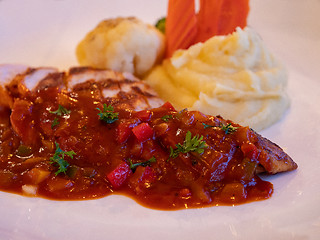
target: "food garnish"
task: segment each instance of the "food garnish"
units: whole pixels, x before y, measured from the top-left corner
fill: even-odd
[[[170,147],[170,158],[174,158],[178,157],[180,153],[185,154],[185,153],[194,152],[201,154],[203,153],[205,148],[207,147],[205,141],[203,141],[203,136],[196,135],[192,137],[192,134],[189,130],[186,134],[183,144],[178,143],[177,145],[176,143],[176,149],[172,149],[174,148]]]
[[[231,126],[233,125],[230,123],[226,124],[222,123],[220,123],[219,128],[225,132],[225,134],[227,134],[235,132],[238,128],[238,127]],[[204,127],[204,129],[209,128],[218,128],[218,127],[214,125],[210,125],[208,124],[202,123]]]
[[[156,162],[156,158],[154,156],[149,159],[149,160],[141,162],[134,163],[133,164],[131,159],[128,159],[130,169],[133,171],[135,171],[135,169],[139,166],[144,166],[142,167],[150,166],[150,164]]]
[[[58,107],[59,108],[55,111],[50,111],[49,109],[49,112],[58,116],[62,116],[70,114],[71,110],[66,109],[66,108],[59,104]],[[54,129],[54,127],[60,124],[59,120],[56,116],[52,121],[51,128]]]
[[[233,124],[229,123],[226,125],[222,123],[221,123],[220,127],[224,132],[225,130],[225,134],[227,134],[235,132],[238,128],[239,127],[235,127],[231,125]]]
[[[50,164],[56,165],[58,166],[58,170],[55,173],[55,175],[58,175],[60,173],[66,173],[67,169],[68,168],[70,164],[64,159],[66,155],[72,159],[74,155],[76,155],[77,154],[73,151],[69,151],[67,152],[62,150],[57,142],[55,142],[56,149],[54,154],[51,158],[50,156]]]
[[[54,118],[54,119],[51,126],[52,130],[55,126],[59,125],[59,121],[58,118]]]
[[[204,127],[204,129],[209,128],[211,128],[216,127],[216,126],[203,123],[202,123]]]
[[[161,118],[163,121],[167,122],[174,117],[170,114],[171,115],[166,115]]]
[[[49,111],[50,113],[55,114],[59,116],[67,115],[70,114],[71,111],[67,109],[61,105],[59,103],[58,109],[55,111]]]
[[[100,111],[99,112],[98,115],[100,119],[101,120],[109,124],[114,122],[118,120],[118,116],[119,114],[118,112],[114,112],[114,110],[113,106],[109,105],[108,105],[104,103],[103,106],[103,110],[99,109],[101,108],[95,108]]]

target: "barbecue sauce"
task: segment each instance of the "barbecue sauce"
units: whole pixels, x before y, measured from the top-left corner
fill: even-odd
[[[81,200],[101,198],[113,194],[123,194],[132,198],[142,205],[155,209],[171,210],[221,205],[235,205],[269,198],[273,191],[272,184],[260,179],[256,172],[259,163],[260,151],[256,146],[256,136],[248,127],[244,127],[218,117],[208,116],[196,111],[183,110],[178,112],[168,102],[158,108],[136,112],[125,108],[112,99],[101,99],[89,91],[81,91],[65,92],[56,88],[47,88],[27,96],[22,99],[16,99],[12,110],[0,108],[0,190],[8,192],[57,200]],[[109,123],[103,120],[98,113],[116,114],[115,120]]]

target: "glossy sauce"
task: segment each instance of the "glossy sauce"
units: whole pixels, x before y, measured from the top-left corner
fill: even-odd
[[[207,116],[195,111],[184,110],[178,113],[168,102],[159,108],[137,112],[126,109],[112,99],[100,100],[87,91],[66,93],[55,88],[49,88],[15,101],[12,112],[6,109],[0,109],[0,189],[4,191],[59,200],[75,200],[100,198],[115,193],[127,195],[143,205],[151,208],[168,210],[219,205],[234,205],[269,198],[272,194],[272,184],[261,180],[255,172],[258,165],[259,150],[255,148],[256,137],[249,128],[240,126],[218,117]],[[202,152],[190,151],[172,156],[172,152],[185,142],[188,133],[206,143]],[[65,155],[64,159],[68,165],[65,172],[58,173],[59,165],[51,161],[57,150],[57,143],[64,152],[72,151],[76,154],[72,157]],[[111,123],[106,123],[99,118],[98,114],[104,103],[108,106],[112,106],[119,119]],[[67,109],[69,113],[58,115],[54,113],[60,105]],[[229,133],[222,127],[230,124],[237,129]]]

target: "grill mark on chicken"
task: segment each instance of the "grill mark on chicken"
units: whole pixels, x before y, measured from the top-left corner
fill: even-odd
[[[63,82],[65,77],[65,73],[63,72],[56,72],[54,73],[50,73],[45,77],[41,80],[39,82],[34,89],[34,91],[36,91],[51,87],[57,87],[64,88],[64,84]]]
[[[19,81],[23,82],[23,85],[30,91],[36,91],[36,88],[42,88],[41,83],[44,79],[49,78],[49,75],[53,73],[57,73],[58,71],[57,69],[53,68],[29,68],[26,72],[25,74],[21,75],[21,80]]]

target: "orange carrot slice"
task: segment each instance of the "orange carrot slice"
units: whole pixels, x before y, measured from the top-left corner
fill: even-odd
[[[213,36],[218,34],[218,28],[220,19],[220,15],[222,6],[224,0],[200,0],[200,7],[199,11],[197,15],[198,23],[198,33],[195,42],[204,42]]]
[[[220,16],[218,28],[218,35],[226,35],[231,33],[238,27],[244,28],[247,24],[247,18],[249,11],[249,0],[223,0]]]
[[[166,55],[167,57],[171,57],[174,51],[178,49],[185,49],[191,46],[194,42],[195,38],[197,34],[197,20],[195,10],[195,4],[194,0],[169,0],[168,5],[168,10],[166,22],[166,40],[167,44]]]
[[[187,49],[192,45],[199,42],[203,42],[216,35],[226,35],[232,33],[238,27],[244,28],[247,24],[247,18],[249,11],[249,0],[200,0],[200,9],[197,15],[195,12],[195,0],[169,0],[168,5],[168,9],[165,28],[166,34],[166,41],[167,45],[166,53],[166,57],[171,57],[174,52],[178,49]]]

